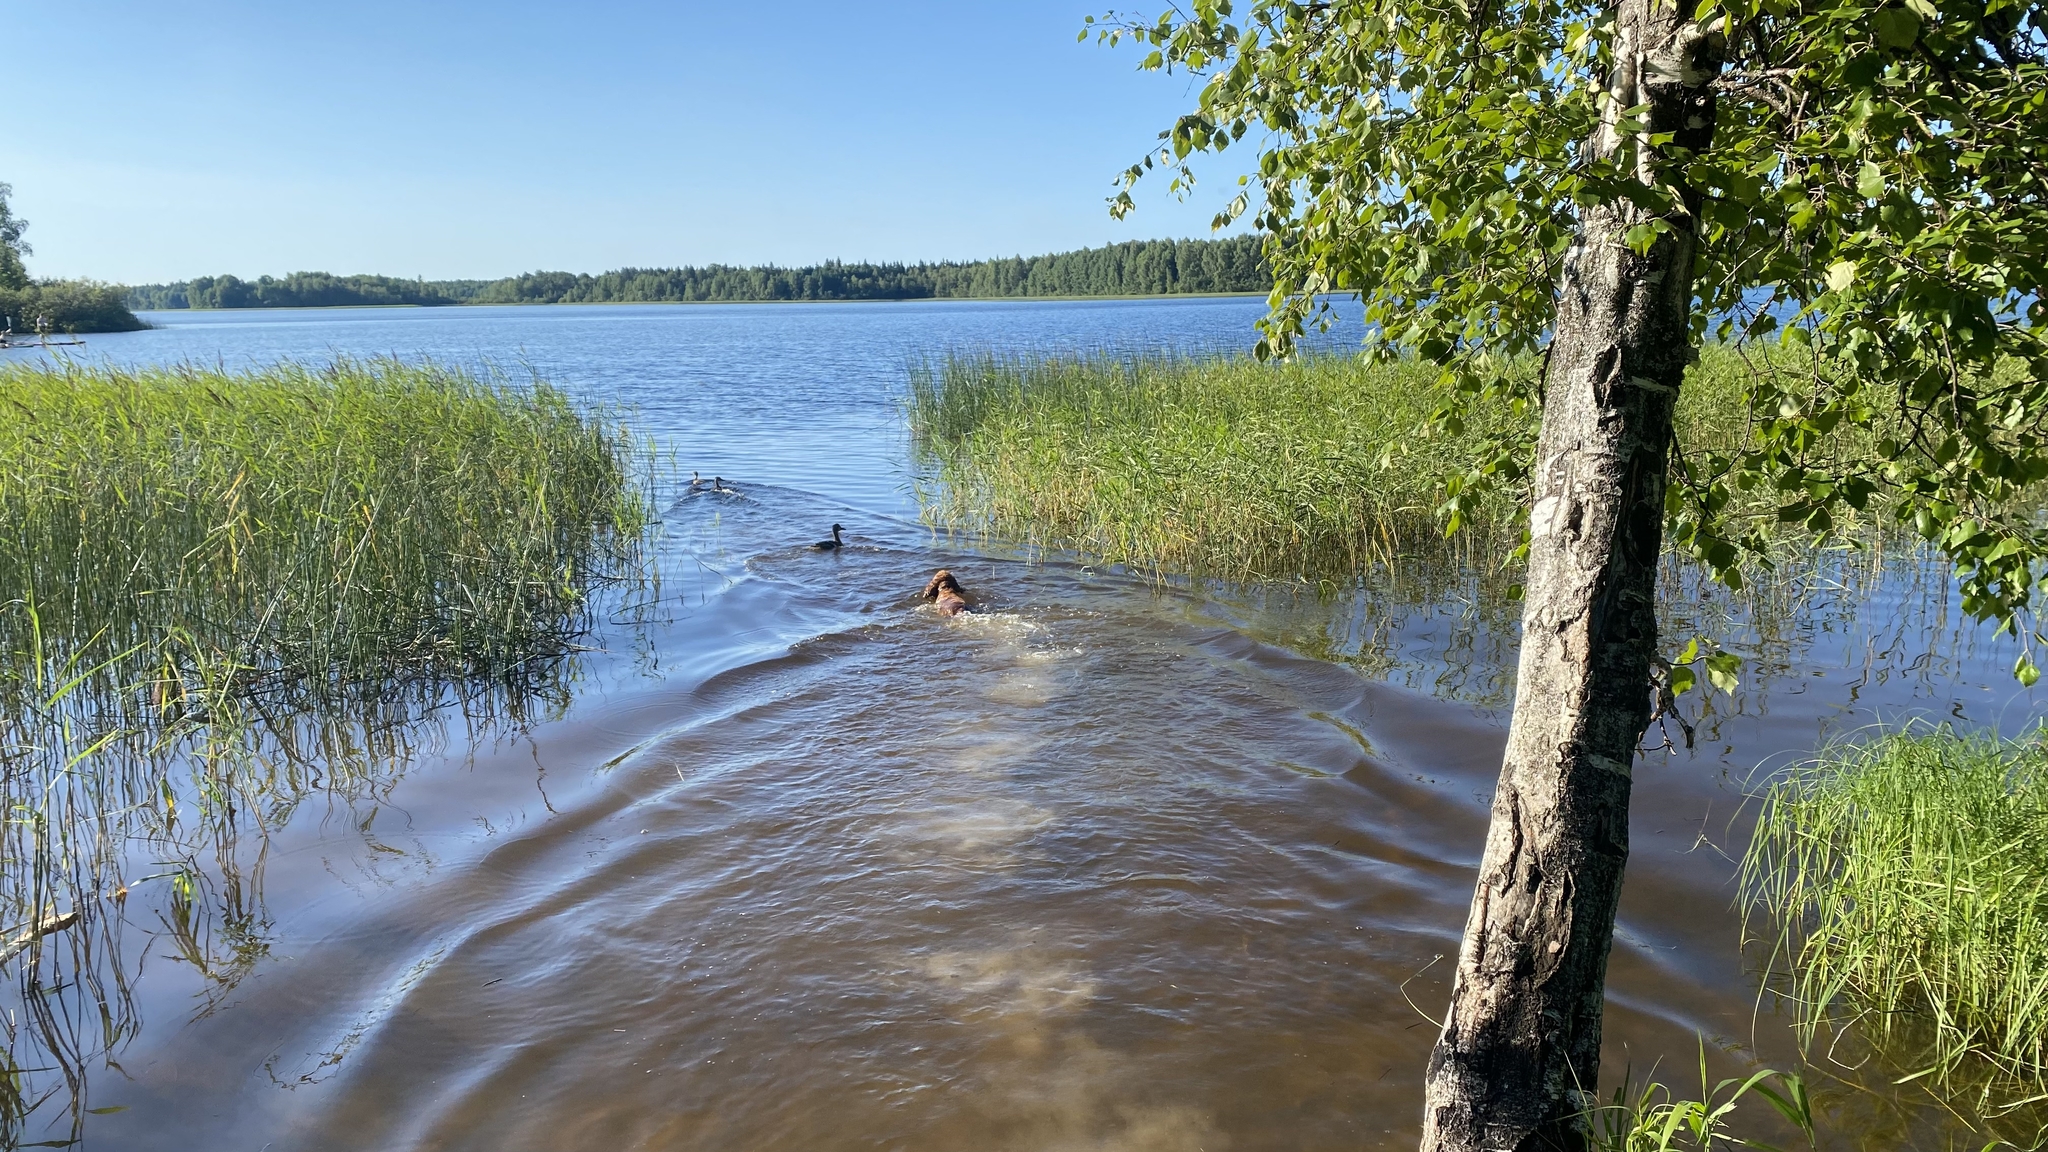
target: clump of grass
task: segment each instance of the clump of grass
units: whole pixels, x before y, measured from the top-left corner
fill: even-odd
[[[1773,1147],[1733,1133],[1732,1118],[1746,1097],[1757,1095],[1811,1148],[1817,1144],[1814,1109],[1804,1080],[1796,1074],[1761,1068],[1743,1079],[1730,1078],[1709,1084],[1703,1042],[1700,1057],[1700,1097],[1683,1100],[1672,1089],[1652,1079],[1638,1085],[1627,1070],[1608,1103],[1591,1107],[1586,1117],[1592,1152],[1714,1152],[1718,1149],[1744,1147],[1766,1149]]]
[[[1430,418],[1442,401],[1430,365],[1320,355],[1276,364],[1247,359],[956,356],[911,372],[908,408],[914,443],[928,469],[927,515],[937,523],[1149,569],[1242,579],[1297,576],[1345,578],[1373,565],[1439,560],[1496,568],[1518,541],[1525,519],[1523,486],[1502,483],[1480,493],[1463,532],[1445,540],[1449,485],[1498,449],[1532,444],[1539,413],[1478,402],[1454,433],[1438,429]],[[1750,432],[1744,385],[1755,373],[1797,370],[1767,355],[1714,347],[1694,367],[1680,401],[1680,441],[1697,460],[1740,443]],[[1755,508],[1730,509],[1731,515],[1775,521],[1775,493],[1758,492]],[[1822,448],[1852,454],[1867,446],[1847,430]]]
[[[0,372],[0,593],[34,609],[0,614],[0,655],[44,651],[63,661],[95,638],[116,653],[139,648],[172,682],[197,665],[230,669],[245,682],[500,672],[538,654],[561,651],[578,630],[587,582],[628,571],[649,513],[634,479],[635,449],[622,429],[542,383],[516,388],[435,364],[343,360],[323,368],[287,364],[257,372],[16,365]]]
[[[558,696],[601,585],[639,579],[651,511],[639,471],[648,458],[618,422],[539,382],[518,386],[433,364],[344,360],[323,368],[289,364],[253,372],[20,365],[0,368],[0,705],[0,967],[15,974],[20,994],[0,1017],[0,1146],[15,1147],[35,1113],[60,1111],[75,1142],[87,1113],[86,1067],[119,1051],[137,1026],[121,957],[123,914],[151,894],[180,954],[225,991],[260,951],[261,850],[238,851],[310,794],[349,795],[384,788],[406,762],[409,722],[445,703],[485,722]],[[138,858],[150,861],[149,876],[125,873]]]
[[[1764,794],[1762,812],[1740,875],[1752,908],[1774,920],[1779,957],[1789,963],[1792,995],[1808,1043],[1823,1025],[1855,1024],[1900,1046],[1915,1075],[1942,1086],[1967,1073],[1989,1101],[2048,1092],[2048,743],[2048,730],[2016,742],[1943,728],[1897,732],[1863,744],[1835,746],[1780,776]]]
[[[1146,568],[1239,578],[1346,573],[1441,540],[1437,511],[1445,469],[1472,442],[1517,422],[1504,408],[1484,410],[1460,436],[1428,441],[1420,435],[1435,402],[1424,368],[1330,356],[1269,365],[1243,358],[1201,361],[1164,358],[1058,357],[1034,360],[959,356],[912,372],[909,409],[915,444],[934,473],[928,513],[942,523]],[[1474,522],[1474,538],[1492,542],[1514,530],[1512,498],[1492,500]]]

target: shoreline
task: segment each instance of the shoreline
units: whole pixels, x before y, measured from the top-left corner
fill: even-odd
[[[776,305],[966,303],[1110,301],[1246,298],[1265,298],[1266,292],[1190,292],[1174,293],[1098,295],[969,296],[934,296],[887,298],[795,299],[554,301],[463,302],[441,305],[403,304],[280,305],[228,308],[163,308],[135,310],[139,313],[226,313],[280,311],[358,310],[392,311],[431,310],[436,311],[494,307],[687,306],[772,304]]]

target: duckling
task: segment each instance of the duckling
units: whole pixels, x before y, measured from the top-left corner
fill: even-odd
[[[836,550],[842,547],[841,535],[843,528],[841,524],[835,523],[831,527],[832,539],[817,542],[812,545],[813,549],[824,551]]]
[[[693,470],[689,485],[691,490],[695,491],[701,488],[705,482],[702,479],[697,471]]]

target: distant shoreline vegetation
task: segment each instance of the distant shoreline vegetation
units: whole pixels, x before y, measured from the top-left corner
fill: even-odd
[[[384,276],[302,272],[247,281],[228,275],[128,288],[127,304],[137,310],[217,309],[408,305],[907,300],[944,298],[1091,297],[1269,292],[1273,283],[1257,235],[1214,240],[1135,241],[1038,257],[913,264],[829,262],[800,268],[711,266],[658,269],[625,268],[597,275],[538,271],[497,280],[407,280]]]
[[[11,335],[89,333],[138,330],[147,326],[129,311],[126,288],[87,280],[38,279],[31,277],[22,259],[32,251],[23,238],[28,222],[13,214],[11,203],[12,186],[0,181],[0,331]]]
[[[55,334],[121,332],[138,330],[149,327],[130,311],[125,288],[86,280],[57,280],[45,279],[11,285],[0,282],[0,325],[18,336],[36,333],[40,328]]]

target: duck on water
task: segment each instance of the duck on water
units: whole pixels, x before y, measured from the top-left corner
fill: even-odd
[[[821,540],[812,545],[813,549],[823,551],[839,550],[843,544],[841,537],[843,530],[842,525],[835,523],[831,526],[832,538],[828,540]]]

